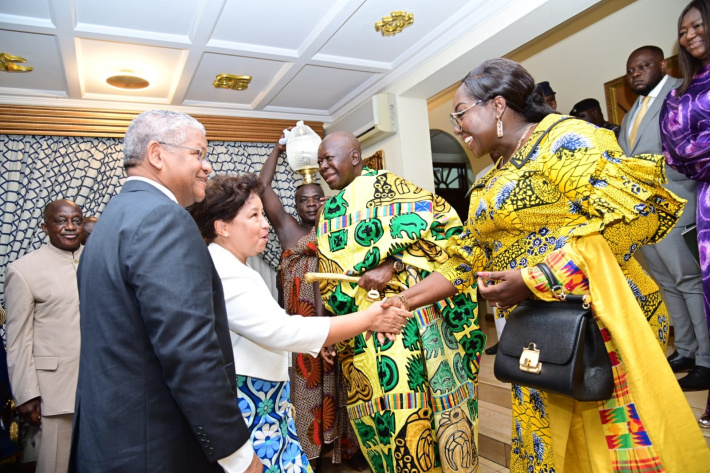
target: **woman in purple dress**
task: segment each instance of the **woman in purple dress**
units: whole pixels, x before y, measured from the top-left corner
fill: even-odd
[[[661,132],[664,154],[669,165],[690,178],[698,181],[697,196],[697,231],[700,261],[702,271],[706,318],[710,317],[710,55],[710,27],[705,28],[705,24],[710,25],[710,0],[693,0],[681,13],[678,24],[679,50],[678,55],[684,81],[680,87],[669,94],[661,111]],[[699,422],[703,428],[710,428],[710,396],[706,409]]]

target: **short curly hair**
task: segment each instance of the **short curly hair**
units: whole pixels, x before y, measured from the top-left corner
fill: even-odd
[[[203,238],[208,245],[217,237],[214,224],[218,219],[227,222],[231,222],[252,194],[259,195],[263,187],[259,182],[256,174],[250,173],[238,176],[218,175],[208,181],[205,192],[205,198],[200,202],[193,205],[189,210],[198,227]]]

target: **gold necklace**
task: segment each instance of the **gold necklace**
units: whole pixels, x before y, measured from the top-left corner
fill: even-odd
[[[526,128],[524,132],[521,136],[519,140],[515,149],[511,155],[511,158],[519,150],[525,137],[530,130],[535,124],[536,123],[530,123]]]
[[[500,169],[505,166],[520,148],[522,144],[525,137],[532,127],[536,125],[536,123],[530,123],[526,128],[520,138],[513,152],[508,159],[504,162],[503,163],[503,159],[501,156],[500,166],[497,168]]]

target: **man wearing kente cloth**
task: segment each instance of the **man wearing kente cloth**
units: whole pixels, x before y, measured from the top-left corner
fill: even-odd
[[[339,364],[321,354],[315,358],[306,353],[291,353],[289,376],[291,384],[291,402],[297,414],[294,419],[299,442],[314,471],[318,473],[323,462],[325,444],[332,444],[331,462],[338,465],[344,460],[354,466],[364,465],[354,434],[347,418],[345,383]],[[319,184],[305,183],[295,189],[295,206],[298,219],[288,213],[272,186],[279,157],[287,148],[279,139],[261,169],[259,178],[263,185],[261,196],[265,214],[276,232],[282,249],[280,280],[283,290],[284,300],[283,307],[290,315],[313,316],[329,316],[323,309],[317,287],[304,281],[305,273],[318,272],[318,257],[316,245],[315,226],[324,193]],[[322,348],[330,353],[332,347]]]
[[[373,472],[478,472],[477,437],[478,433],[477,384],[480,357],[486,336],[479,330],[475,286],[452,298],[417,310],[395,342],[380,343],[376,336],[368,339],[361,335],[339,346],[339,355],[348,384],[348,412],[360,444]],[[384,287],[375,274],[384,282],[393,278],[407,286],[414,285],[449,259],[443,250],[448,239],[462,230],[462,224],[454,209],[444,200],[387,171],[373,171],[363,166],[359,143],[351,133],[335,132],[324,139],[318,150],[319,172],[331,188],[341,191],[326,202],[316,228],[321,272],[359,276],[371,269],[358,283],[331,281],[320,283],[324,304],[337,315],[363,309],[373,301],[367,299],[368,289]],[[388,285],[384,290],[384,296],[393,296],[400,290]]]

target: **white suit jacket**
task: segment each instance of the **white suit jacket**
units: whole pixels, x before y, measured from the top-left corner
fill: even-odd
[[[79,300],[76,273],[82,246],[76,252],[63,251],[49,244],[18,259],[7,267],[5,282],[5,299],[7,319],[7,361],[13,395],[18,406],[40,395],[42,415],[56,415],[74,412],[80,350],[80,333]]]
[[[330,322],[327,317],[305,317],[298,315],[289,315],[273,298],[261,276],[255,271],[242,263],[228,250],[212,242],[208,248],[223,286],[231,339],[234,351],[236,374],[272,381],[288,381],[288,368],[289,352],[306,353],[317,356],[329,332]]]

